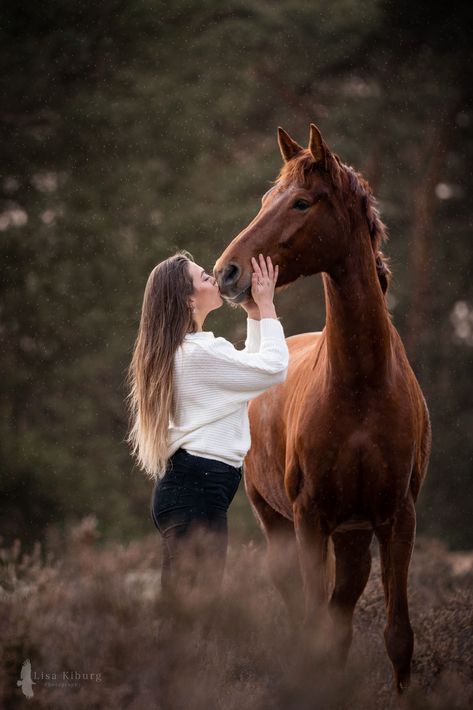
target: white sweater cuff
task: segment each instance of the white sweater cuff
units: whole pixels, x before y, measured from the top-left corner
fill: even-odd
[[[260,330],[261,340],[268,338],[280,340],[284,340],[285,338],[284,331],[282,325],[278,319],[274,318],[262,318],[260,321]]]

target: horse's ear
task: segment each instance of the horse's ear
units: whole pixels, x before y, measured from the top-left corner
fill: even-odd
[[[286,163],[287,162],[304,149],[296,142],[280,127],[278,127],[278,141],[282,157]]]
[[[327,171],[327,157],[328,149],[323,140],[319,130],[315,124],[311,123],[310,126],[310,131],[309,150],[313,157],[317,166]]]

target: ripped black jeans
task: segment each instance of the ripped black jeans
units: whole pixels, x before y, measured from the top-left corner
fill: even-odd
[[[168,461],[164,477],[156,481],[151,498],[151,514],[154,522],[162,537],[162,562],[161,587],[164,594],[172,592],[179,583],[183,574],[179,559],[189,553],[185,544],[191,537],[191,533],[199,528],[206,533],[205,553],[206,571],[203,583],[208,591],[218,593],[222,580],[226,562],[228,535],[227,522],[227,511],[236,493],[242,477],[242,467],[236,468],[220,461],[192,455],[183,449],[178,449]],[[196,558],[191,578],[191,584],[199,583],[200,561]]]

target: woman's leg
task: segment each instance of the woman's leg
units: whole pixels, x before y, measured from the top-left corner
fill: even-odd
[[[162,560],[161,571],[161,588],[163,593],[167,594],[171,592],[172,580],[172,558],[168,543],[165,536],[161,535]]]
[[[208,589],[208,592],[218,596],[221,588],[226,563],[228,540],[227,513],[222,510],[213,508],[208,505],[208,512],[204,534],[204,543],[200,563],[198,568],[199,582]]]
[[[163,535],[155,517],[154,508],[155,503],[154,498],[154,491],[153,493],[153,500],[150,511],[154,523],[160,534],[161,540],[161,551],[162,555],[161,572],[161,588],[163,593],[171,593],[172,579],[172,555],[170,547],[165,535]]]
[[[188,468],[182,460],[174,460],[173,465],[168,468],[164,477],[156,482],[152,495],[151,506],[151,514],[154,522],[161,536],[162,546],[161,590],[165,594],[172,594],[178,591],[179,584],[184,573],[183,567],[187,557],[186,542],[189,536],[193,516],[195,508],[194,491],[186,485]]]
[[[151,511],[154,521],[162,537],[162,591],[171,593],[185,582],[192,585],[198,584],[206,593],[219,592],[223,577],[226,561],[228,539],[227,510],[239,486],[241,475],[237,470],[222,470],[218,463],[187,455],[174,460],[172,468],[154,488]]]
[[[206,519],[208,534],[208,540],[204,572],[207,584],[214,593],[218,595],[223,579],[226,564],[228,541],[228,530],[227,515],[228,509],[236,493],[241,477],[235,472],[226,472],[219,471],[205,473],[205,487]]]
[[[170,519],[168,524],[161,518],[162,555],[161,578],[161,588],[164,595],[171,597],[181,590],[193,584],[193,575],[191,561],[191,547],[189,543],[191,538],[191,531],[190,521],[176,522]]]

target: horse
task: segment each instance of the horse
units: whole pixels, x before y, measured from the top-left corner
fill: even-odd
[[[322,331],[299,334],[286,339],[290,355],[287,379],[249,403],[252,444],[244,462],[246,493],[266,538],[270,573],[283,598],[292,621],[311,627],[325,617],[331,618],[339,663],[345,664],[352,640],[353,612],[370,576],[372,536],[378,539],[386,613],[385,646],[392,665],[395,688],[399,695],[409,686],[414,637],[409,617],[407,581],[416,528],[416,501],[426,474],[431,446],[431,427],[427,405],[387,306],[386,296],[392,274],[381,247],[388,235],[368,182],[330,150],[316,125],[311,123],[308,149],[301,146],[279,127],[278,141],[284,165],[263,198],[259,213],[230,243],[215,263],[214,272],[222,295],[234,305],[251,299],[251,257],[263,253],[279,264],[278,291],[301,277],[322,273],[327,320]],[[283,568],[278,551],[283,540],[292,544],[288,567]],[[330,579],[331,561],[335,580]]]

